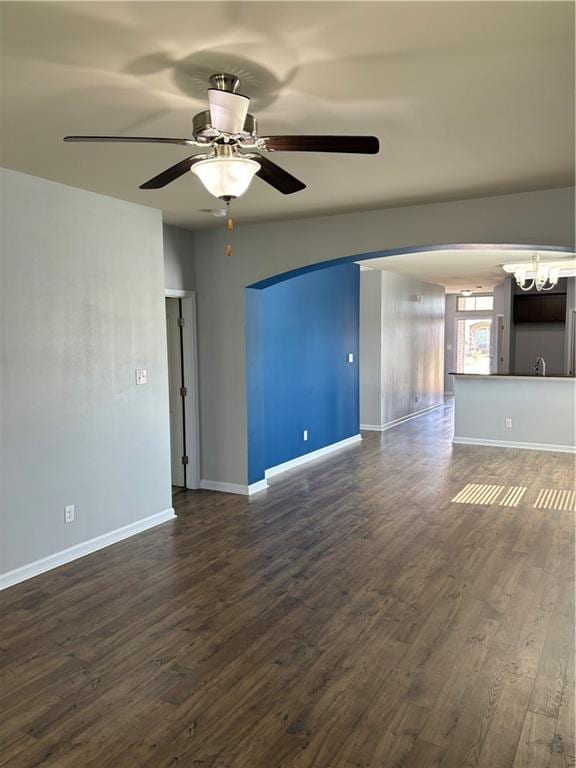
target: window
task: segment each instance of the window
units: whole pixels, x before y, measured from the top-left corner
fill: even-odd
[[[462,297],[458,297],[457,302],[457,311],[491,311],[493,308],[493,295],[478,295],[480,296]]]

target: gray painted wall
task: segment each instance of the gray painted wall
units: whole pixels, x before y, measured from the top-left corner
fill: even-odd
[[[518,374],[529,375],[533,374],[535,361],[539,357],[544,357],[546,364],[546,372],[547,376],[562,375],[564,371],[565,327],[563,323],[522,323],[516,324],[515,336],[514,373]]]
[[[576,276],[567,280],[567,297],[566,320],[565,349],[565,374],[572,375],[576,373],[575,369],[576,365]]]
[[[171,507],[167,374],[161,212],[11,171],[0,171],[2,198],[2,330],[1,413],[2,417],[1,572],[9,571]],[[135,385],[135,368],[148,369],[149,385]],[[76,522],[64,525],[64,505],[76,505]]]
[[[443,402],[443,373],[444,363],[443,348],[444,326],[444,288],[400,275],[382,271],[383,286],[382,293],[383,304],[382,367],[383,424]],[[415,301],[418,295],[422,297],[422,304]]]
[[[360,332],[361,345],[360,362],[361,424],[380,427],[401,418],[441,403],[443,396],[444,288],[406,276],[380,270],[361,272],[361,309]],[[422,296],[422,304],[416,301],[417,296]]]
[[[512,299],[513,291],[512,278],[508,277],[502,282],[494,288],[494,297],[492,346],[493,352],[492,371],[503,374],[510,373],[511,356],[512,322]],[[498,315],[503,315],[504,329],[502,343],[502,350],[497,350],[497,319]]]
[[[445,328],[444,351],[444,393],[448,395],[453,395],[454,391],[454,382],[450,372],[454,370],[455,352],[455,324],[457,301],[457,294],[446,294],[445,299]]]
[[[380,425],[382,420],[382,366],[382,283],[381,274],[378,270],[361,269],[360,276],[360,320],[359,353],[360,362],[359,375],[360,410],[360,425]]]
[[[197,231],[196,236],[196,275],[198,290],[202,477],[224,482],[245,483],[247,475],[244,322],[244,288],[257,280],[311,263],[390,248],[447,243],[536,243],[574,247],[574,193],[570,188],[528,193],[280,222],[237,226],[234,232],[234,256],[226,257],[222,228]]]
[[[456,377],[454,437],[488,441],[492,440],[542,444],[552,446],[576,446],[576,382],[572,379],[527,379],[491,377]],[[512,429],[505,428],[506,418],[512,418]]]
[[[194,259],[195,247],[195,237],[193,232],[177,227],[164,224],[163,229],[165,288],[191,291],[196,289],[195,263]]]

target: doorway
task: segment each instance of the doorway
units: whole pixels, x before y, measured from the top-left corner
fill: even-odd
[[[457,318],[456,323],[456,371],[468,374],[489,374],[491,369],[491,357],[492,317],[469,317],[467,318]]]
[[[184,291],[166,291],[166,320],[169,408],[171,469],[171,483],[175,492],[181,489],[196,489],[200,487],[199,468],[198,406],[195,295]]]

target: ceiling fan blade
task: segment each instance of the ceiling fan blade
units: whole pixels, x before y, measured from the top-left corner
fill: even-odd
[[[347,153],[376,154],[379,150],[379,141],[377,137],[369,136],[337,136],[295,135],[293,136],[276,136],[262,137],[267,149],[275,151],[302,151]]]
[[[145,137],[130,137],[108,136],[66,136],[62,141],[69,142],[114,142],[137,143],[150,143],[173,144],[195,146],[200,145],[194,139],[182,138]]]
[[[206,155],[202,154],[189,157],[172,166],[138,187],[141,189],[158,189],[164,187],[181,176],[187,173],[193,165],[201,160],[206,159]]]
[[[211,122],[213,128],[223,133],[230,134],[239,134],[242,132],[247,116],[250,99],[245,96],[227,91],[216,89],[209,89],[208,94]]]
[[[304,183],[270,160],[262,155],[258,154],[251,154],[247,157],[257,161],[260,165],[260,170],[255,174],[260,178],[284,194],[291,194],[302,190],[307,187]]]

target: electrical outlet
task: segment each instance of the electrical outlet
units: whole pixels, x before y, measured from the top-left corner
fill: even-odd
[[[512,429],[512,419],[510,418],[505,418],[505,428],[508,429]]]
[[[303,440],[306,441],[308,440],[308,430],[306,429],[304,430],[303,431]]]
[[[64,520],[66,524],[74,522],[75,518],[75,505],[67,505],[64,509]]]
[[[147,369],[137,369],[136,372],[136,384],[139,385],[144,385],[148,383],[147,373]]]

